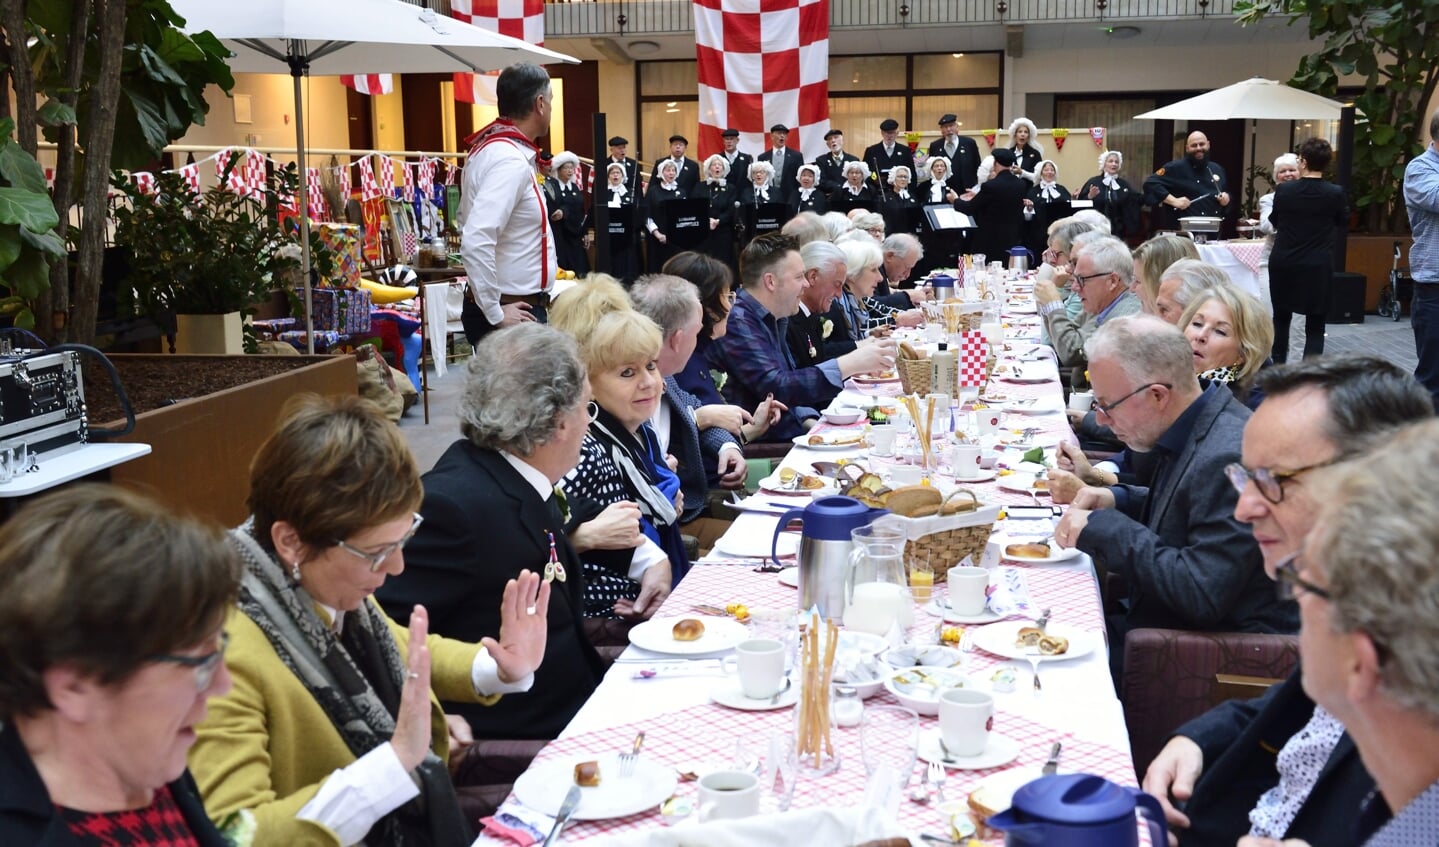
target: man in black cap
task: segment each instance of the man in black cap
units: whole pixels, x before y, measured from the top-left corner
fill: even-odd
[[[749,179],[748,174],[750,164],[754,161],[752,156],[738,149],[738,145],[740,133],[735,128],[726,128],[722,133],[722,140],[724,147],[722,154],[728,161],[730,168],[728,180],[737,185],[743,186],[747,184]]]
[[[697,162],[686,157],[685,153],[689,142],[683,135],[675,134],[668,139],[671,149],[671,157],[674,161],[678,169],[676,181],[684,196],[689,197],[699,180],[699,167]],[[658,179],[659,167],[663,162],[664,158],[656,162],[653,173]]]
[[[908,167],[912,175],[916,173],[913,153],[908,146],[897,142],[899,123],[893,118],[882,121],[880,125],[883,141],[870,146],[864,152],[863,161],[869,166],[872,176],[877,175],[881,194],[889,190],[888,172],[894,167],[900,165]]]
[[[769,194],[771,201],[788,205],[791,199],[798,191],[797,177],[800,166],[804,163],[802,153],[785,146],[789,130],[784,124],[774,124],[770,130],[772,147],[758,157],[759,161],[770,162],[774,169],[774,177]]]
[[[1007,148],[997,148],[993,151],[994,165],[993,174],[979,192],[967,192],[953,204],[956,210],[974,217],[978,228],[971,241],[973,250],[989,257],[1003,257],[1009,248],[1022,243],[1020,232],[1023,219],[1023,203],[1029,188],[1029,183],[1013,174],[1010,169],[1016,162],[1014,152]]]
[[[829,151],[815,160],[814,164],[819,170],[818,188],[827,196],[844,183],[843,168],[848,161],[858,161],[858,157],[844,151],[843,146],[844,141],[843,132],[838,129],[831,129],[823,136]]]
[[[962,193],[977,184],[977,175],[982,159],[976,142],[971,138],[960,136],[956,114],[945,114],[939,120],[941,137],[930,144],[928,152],[930,157],[943,156],[950,160],[950,175],[947,181],[957,193]]]
[[[631,197],[638,197],[639,189],[639,165],[635,159],[627,156],[628,139],[617,135],[609,139],[609,161],[621,164],[625,167],[625,182],[626,190],[631,193]]]

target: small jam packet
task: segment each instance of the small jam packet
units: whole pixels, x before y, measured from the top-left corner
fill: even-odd
[[[522,847],[529,847],[542,841],[554,824],[555,819],[515,802],[507,802],[502,804],[493,816],[479,820],[486,833],[512,841]]]

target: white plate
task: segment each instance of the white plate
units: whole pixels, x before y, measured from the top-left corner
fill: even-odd
[[[1064,409],[1062,401],[1057,398],[1038,398],[1032,403],[1019,403],[1011,401],[1000,405],[1001,411],[1012,414],[1029,415],[1038,415],[1062,413]]]
[[[999,488],[1006,491],[1021,493],[1033,492],[1042,495],[1049,495],[1048,489],[1037,489],[1033,487],[1037,477],[1024,474],[1012,474],[1000,478],[998,484]]]
[[[978,770],[1000,767],[1017,759],[1023,746],[1017,741],[997,732],[991,732],[984,751],[978,755],[970,757],[952,756],[946,757],[940,742],[940,729],[921,731],[917,746],[919,758],[927,762],[938,762],[948,769],[967,770]]]
[[[744,695],[738,680],[726,680],[710,691],[710,697],[715,703],[728,708],[744,711],[767,711],[788,708],[798,702],[801,690],[800,685],[793,680],[789,688],[781,693],[776,701],[772,702],[772,698],[753,699]]]
[[[600,785],[581,788],[581,800],[573,816],[575,820],[600,820],[624,817],[652,810],[672,794],[677,784],[676,772],[671,768],[662,766],[641,754],[630,777],[621,778],[617,752],[595,756],[578,756],[547,762],[527,769],[513,785],[517,799],[530,808],[550,816],[556,815],[573,782],[573,769],[579,762],[597,761],[600,769]]]
[[[1051,552],[1048,557],[1040,558],[1034,558],[1007,556],[1003,554],[1004,547],[1012,543],[1024,543],[1020,539],[997,538],[993,540],[998,541],[1003,561],[1034,565],[1045,564],[1067,563],[1079,556],[1080,552],[1076,547],[1064,548],[1058,547],[1052,542],[1047,543]]]
[[[825,439],[825,443],[819,444],[810,443],[811,434],[796,435],[792,440],[796,446],[818,451],[843,451],[864,449],[865,444],[862,432],[856,430],[852,434],[848,433],[841,437],[847,438],[856,437],[857,440],[836,444],[830,441],[839,433],[829,432],[819,434],[821,438]]]
[[[974,633],[973,645],[994,655],[1021,661],[1031,658],[1026,648],[1016,645],[1015,640],[1019,629],[1035,625],[1029,619],[998,623],[980,628]],[[1065,624],[1050,622],[1046,627],[1046,633],[1070,639],[1069,650],[1065,654],[1038,656],[1041,661],[1062,661],[1081,657],[1091,652],[1100,636]]]
[[[659,653],[678,655],[704,654],[728,650],[747,638],[749,633],[746,627],[732,619],[698,615],[688,615],[681,617],[658,618],[643,622],[632,628],[629,633],[630,642],[637,647]],[[672,631],[675,624],[683,618],[695,618],[704,624],[705,630],[701,637],[693,641],[676,641]]]
[[[758,481],[758,488],[766,494],[772,495],[796,497],[810,497],[817,495],[833,494],[839,491],[833,481],[813,473],[804,475],[825,481],[824,487],[812,489],[786,488],[780,478],[779,474],[775,473]],[[798,505],[803,506],[802,501]]]
[[[799,582],[799,569],[796,567],[790,567],[782,570],[777,574],[777,578],[780,584],[793,588],[798,588]]]
[[[997,477],[997,472],[995,468],[985,469],[981,468],[976,476],[968,478],[952,477],[955,483],[962,486],[967,484],[994,481]]]
[[[948,622],[970,624],[983,624],[992,623],[1003,619],[1003,617],[987,609],[979,615],[961,615],[948,606],[941,606],[934,600],[932,600],[923,607],[925,611],[932,615],[939,617]]]
[[[859,374],[850,378],[858,385],[881,385],[886,384],[899,383],[900,379],[897,374],[893,376],[877,376],[866,374]]]
[[[747,558],[767,558],[771,555],[772,533],[759,534],[752,532],[728,532],[714,543],[713,550],[724,556]],[[799,548],[800,538],[799,533],[787,532],[780,535],[776,543],[776,553],[780,558],[796,556]],[[803,501],[796,500],[794,508],[799,509],[805,505]]]

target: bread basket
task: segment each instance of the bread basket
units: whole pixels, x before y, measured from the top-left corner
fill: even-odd
[[[948,571],[968,556],[977,565],[987,545],[1000,509],[999,505],[984,506],[971,489],[959,488],[949,494],[943,502],[938,515],[918,518],[895,516],[903,521],[907,536],[904,554],[906,568],[911,569],[917,564],[927,564],[933,570],[935,582],[943,581]],[[967,497],[972,502],[962,504],[959,511],[945,514],[950,502],[957,497]]]

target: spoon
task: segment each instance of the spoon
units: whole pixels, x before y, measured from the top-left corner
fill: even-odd
[[[917,804],[926,805],[930,802],[929,779],[928,769],[926,768],[922,773],[921,783],[915,786],[911,791],[909,800]]]
[[[782,695],[792,687],[792,680],[786,676],[783,686],[770,698],[769,703],[771,705],[777,705]]]

